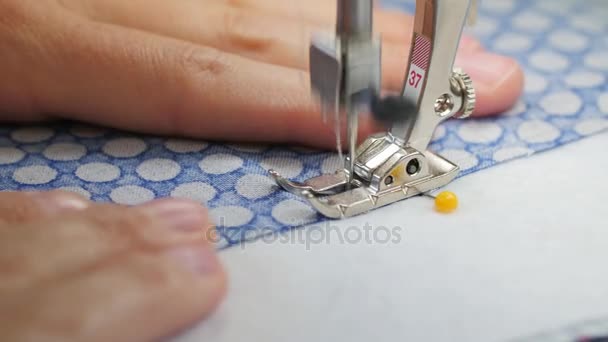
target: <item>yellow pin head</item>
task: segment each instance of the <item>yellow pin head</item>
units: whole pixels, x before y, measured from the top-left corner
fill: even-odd
[[[442,213],[449,213],[454,211],[458,206],[458,199],[456,195],[452,192],[444,191],[440,193],[435,197],[435,206],[436,210]]]

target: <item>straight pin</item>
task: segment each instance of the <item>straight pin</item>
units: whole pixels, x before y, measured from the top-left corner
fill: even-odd
[[[435,196],[434,196],[429,193],[421,193],[422,196],[427,197],[434,199],[435,204],[435,208],[438,212],[445,213],[450,213],[454,211],[458,206],[458,197],[452,192],[448,191],[444,191]]]

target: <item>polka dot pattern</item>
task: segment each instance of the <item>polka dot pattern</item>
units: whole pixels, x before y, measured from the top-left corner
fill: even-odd
[[[154,193],[150,190],[146,188],[140,186],[132,185],[128,185],[115,188],[110,193],[110,197],[112,201],[119,204],[130,205],[136,205],[144,203],[154,199],[155,197]]]
[[[33,143],[42,142],[47,140],[53,136],[54,132],[50,129],[42,127],[32,127],[30,128],[22,128],[14,130],[10,135],[13,140],[20,143]]]
[[[601,132],[608,129],[608,119],[603,119],[598,118],[594,119],[590,119],[583,121],[579,122],[575,127],[575,131],[581,135],[585,136]]]
[[[601,23],[596,20],[591,20],[586,16],[576,15],[571,16],[569,21],[571,26],[575,29],[591,33],[601,33],[606,27],[605,23]]]
[[[543,91],[547,88],[548,80],[542,76],[537,73],[531,72],[527,72],[525,76],[525,83],[524,88],[527,93],[538,93]]]
[[[112,157],[121,158],[127,158],[134,157],[144,152],[147,148],[146,144],[143,140],[135,138],[118,138],[107,142],[103,147],[103,152],[108,155]]]
[[[81,158],[86,154],[86,147],[80,144],[68,143],[57,143],[49,145],[43,152],[43,155],[47,158],[51,160],[58,161],[64,161],[77,160]]]
[[[205,204],[214,199],[217,193],[216,189],[209,184],[202,182],[191,182],[178,185],[170,193],[171,197],[188,199],[196,201]]]
[[[169,150],[176,153],[187,153],[198,152],[204,150],[208,145],[207,143],[199,141],[188,140],[176,139],[172,139],[165,142],[165,147]]]
[[[252,220],[254,216],[252,212],[248,209],[241,206],[224,206],[215,208],[210,211],[210,215],[214,220],[216,222],[223,227],[229,228],[242,226],[247,224]]]
[[[201,170],[207,173],[212,174],[224,174],[229,173],[238,169],[243,165],[243,160],[239,157],[234,155],[223,153],[218,154],[213,154],[206,157],[199,163]]]
[[[469,121],[462,124],[459,129],[458,134],[464,141],[472,143],[490,143],[494,142],[501,137],[503,130],[501,126],[494,122],[488,121]]]
[[[514,16],[512,20],[512,24],[515,29],[523,31],[529,33],[533,33],[546,31],[551,25],[551,20],[548,16],[532,11],[524,11]]]
[[[440,153],[449,160],[455,163],[464,171],[470,170],[479,164],[478,157],[471,153],[467,151],[459,149],[446,149]]]
[[[433,140],[439,140],[445,137],[447,132],[447,131],[444,125],[441,125],[436,128],[436,129],[433,136]]]
[[[321,165],[321,172],[325,174],[329,174],[333,173],[337,170],[343,165],[344,165],[344,161],[336,154],[334,154],[330,156],[329,157],[325,158]]]
[[[518,134],[520,138],[524,141],[528,143],[534,144],[539,143],[550,143],[556,140],[560,135],[560,131],[554,126],[549,123],[543,121],[537,120],[532,121],[527,121],[521,124],[518,128]]]
[[[0,165],[4,165],[13,164],[21,160],[25,157],[25,153],[21,150],[17,148],[11,147],[0,147]]]
[[[592,52],[587,55],[584,60],[584,64],[591,69],[595,69],[604,71],[608,71],[608,60],[606,57],[608,50],[597,52]]]
[[[59,124],[44,126],[0,126],[0,190],[62,189],[80,194],[95,201],[135,205],[163,197],[187,198],[208,206],[217,226],[220,238],[216,245],[224,248],[269,232],[275,232],[324,219],[306,203],[288,192],[278,190],[266,171],[272,168],[295,180],[300,181],[325,173],[333,173],[344,164],[336,154],[306,148],[253,144],[221,144],[197,140],[140,136],[79,124]],[[459,165],[463,176],[499,163],[531,155],[608,129],[608,26],[603,17],[583,2],[551,0],[523,1],[483,0],[477,26],[467,29],[467,33],[479,37],[486,48],[506,54],[518,60],[524,69],[525,79],[524,93],[514,106],[499,117],[467,120],[449,120],[435,130],[430,148]],[[387,5],[413,10],[414,0],[386,0]]]
[[[500,37],[494,44],[494,48],[499,51],[504,52],[518,52],[525,51],[529,50],[533,43],[528,35],[520,34],[505,34]]]
[[[173,160],[156,158],[154,159],[146,160],[137,167],[136,172],[142,179],[155,182],[168,180],[173,179],[178,175],[181,169],[180,165]]]
[[[523,114],[527,111],[528,107],[526,103],[522,100],[519,100],[515,105],[504,113],[502,113],[502,116],[519,116]]]
[[[77,177],[84,181],[95,183],[108,182],[112,181],[116,179],[120,176],[120,172],[119,168],[113,165],[106,163],[93,162],[78,167],[75,172]]]
[[[55,179],[57,175],[57,171],[49,166],[43,165],[36,165],[34,166],[29,166],[16,169],[13,174],[13,179],[17,182],[28,185],[37,185],[46,184],[50,182]]]
[[[569,91],[558,92],[549,94],[541,99],[540,105],[543,110],[549,114],[556,115],[574,115],[581,109],[582,105],[582,101],[580,97],[574,93]]]
[[[260,165],[266,170],[270,170],[273,169],[283,175],[284,177],[291,178],[297,177],[302,171],[303,165],[301,161],[295,158],[276,157],[272,157],[263,159]]]
[[[251,200],[264,197],[269,195],[275,191],[277,187],[273,180],[267,176],[258,175],[254,174],[249,174],[242,177],[237,181],[236,186],[236,190],[238,194],[246,198]]]
[[[560,30],[552,33],[549,37],[549,41],[552,46],[559,50],[571,52],[578,52],[584,50],[588,44],[588,40],[587,36],[568,30]]]
[[[288,199],[277,204],[272,211],[272,216],[282,224],[293,226],[297,226],[313,222],[316,218],[316,212],[308,205],[298,200]]]
[[[564,56],[556,52],[544,51],[532,54],[529,58],[530,65],[536,69],[541,71],[550,72],[557,72],[565,70],[570,64],[569,60]]]
[[[592,88],[597,87],[605,83],[605,76],[601,74],[587,71],[577,71],[568,75],[565,79],[566,85],[567,85],[573,88]]]

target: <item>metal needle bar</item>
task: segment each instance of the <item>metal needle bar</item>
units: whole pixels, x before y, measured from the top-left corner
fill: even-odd
[[[340,101],[346,111],[347,119],[347,142],[349,150],[349,160],[346,164],[349,187],[354,177],[354,167],[356,159],[356,153],[358,129],[358,114],[359,109],[354,97],[356,94],[350,91],[356,89],[355,85],[357,81],[350,73],[352,65],[348,64],[354,59],[349,55],[357,51],[351,47],[357,44],[371,44],[373,28],[373,7],[372,0],[337,0],[337,9],[336,35],[340,41],[340,47],[343,64],[343,83],[341,87]]]

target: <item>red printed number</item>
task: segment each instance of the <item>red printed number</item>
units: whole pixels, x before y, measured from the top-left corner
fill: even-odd
[[[409,85],[415,87],[413,88],[418,88],[420,84],[421,78],[422,80],[422,75],[415,71],[411,71],[410,75],[409,84]]]

